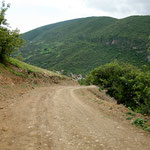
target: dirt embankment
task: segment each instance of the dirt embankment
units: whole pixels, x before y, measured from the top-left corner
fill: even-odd
[[[46,70],[39,72],[29,71],[10,64],[4,65],[0,64],[0,109],[2,109],[8,106],[12,101],[10,100],[17,98],[15,97],[21,96],[27,92],[27,91],[35,89],[37,87],[43,87],[57,85],[75,85],[79,84],[75,81],[65,76],[61,76],[54,73],[54,74],[49,73],[48,74]]]

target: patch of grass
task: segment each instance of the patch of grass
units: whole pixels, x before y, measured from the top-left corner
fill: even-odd
[[[101,92],[102,90],[102,88],[100,86],[98,90]]]
[[[33,82],[32,87],[40,87],[40,84],[34,84]]]
[[[104,116],[104,118],[110,118],[110,116]]]
[[[132,110],[131,107],[128,107],[128,110],[131,111]]]
[[[126,113],[126,115],[135,116],[137,115],[129,111]]]
[[[127,117],[126,120],[130,120],[134,118],[132,117]]]
[[[3,64],[1,65],[7,70],[18,76],[23,76],[21,77],[27,78],[27,76],[25,74],[18,72],[15,71]]]
[[[0,63],[0,64],[4,69],[6,66],[4,64]]]
[[[28,86],[26,84],[22,84],[21,87],[22,88],[26,88]]]
[[[141,127],[143,130],[148,131],[150,132],[150,125],[146,124],[147,122],[148,121],[142,118],[136,118],[132,123],[132,125],[134,125],[138,127]]]
[[[11,88],[10,85],[3,85],[2,87],[6,89],[9,88]]]
[[[10,57],[10,58],[7,59],[8,62],[14,65],[19,68],[33,72],[40,72],[38,68],[34,66],[30,65],[18,60]]]
[[[22,76],[22,77],[26,78],[28,77],[24,74],[19,72],[12,71],[14,70],[9,70],[9,71],[18,76]]]
[[[144,126],[147,121],[148,120],[144,120],[143,118],[136,118],[132,123],[132,125],[144,127]]]
[[[110,110],[112,110],[113,109],[112,105],[109,109]]]
[[[105,102],[99,101],[98,104],[103,104]]]
[[[1,96],[6,97],[6,95],[4,93],[0,92],[0,94]],[[2,89],[2,86],[1,87]]]
[[[13,65],[17,67],[27,71],[29,73],[35,72],[36,73],[41,73],[51,75],[59,76],[61,78],[65,77],[62,75],[58,75],[58,74],[51,71],[40,68],[39,68],[35,66],[30,65],[16,59],[9,57],[11,58],[7,58],[7,62],[8,62]],[[21,73],[16,73],[16,75],[24,75],[22,73],[20,74]]]

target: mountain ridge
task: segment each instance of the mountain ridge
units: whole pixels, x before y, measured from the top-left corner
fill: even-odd
[[[27,46],[21,50],[25,62],[47,69],[56,70],[64,70],[67,72],[80,73],[85,74],[94,68],[117,59],[121,61],[133,64],[139,67],[143,65],[149,65],[148,59],[149,53],[147,52],[148,42],[148,37],[150,34],[150,16],[131,16],[123,19],[119,19],[108,17],[92,17],[75,19],[48,25],[35,29],[23,34],[23,38],[27,41]]]

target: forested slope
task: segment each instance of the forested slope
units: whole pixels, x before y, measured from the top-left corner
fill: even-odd
[[[23,38],[27,41],[27,45],[21,50],[24,58],[24,61],[37,66],[48,69],[60,70],[64,70],[68,72],[79,73],[85,74],[97,66],[105,64],[114,60],[114,59],[118,59],[119,61],[126,62],[133,64],[140,67],[145,64],[149,65],[148,58],[149,60],[149,55],[147,51],[148,45],[148,37],[150,34],[150,16],[133,16],[122,19],[117,19],[109,17],[93,17],[77,19],[44,26],[28,32],[23,35]]]

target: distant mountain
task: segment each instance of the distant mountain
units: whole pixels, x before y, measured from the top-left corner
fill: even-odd
[[[21,49],[23,56],[25,62],[44,68],[54,70],[64,70],[68,72],[79,73],[85,74],[94,68],[100,65],[113,61],[114,59],[118,59],[119,61],[126,62],[139,66],[141,66],[145,64],[149,66],[150,56],[147,51],[148,45],[148,38],[150,35],[150,16],[133,16],[122,19],[117,19],[109,17],[91,17],[72,20],[62,22],[44,26],[39,28],[35,29],[23,34],[23,38],[27,41],[27,46]]]

